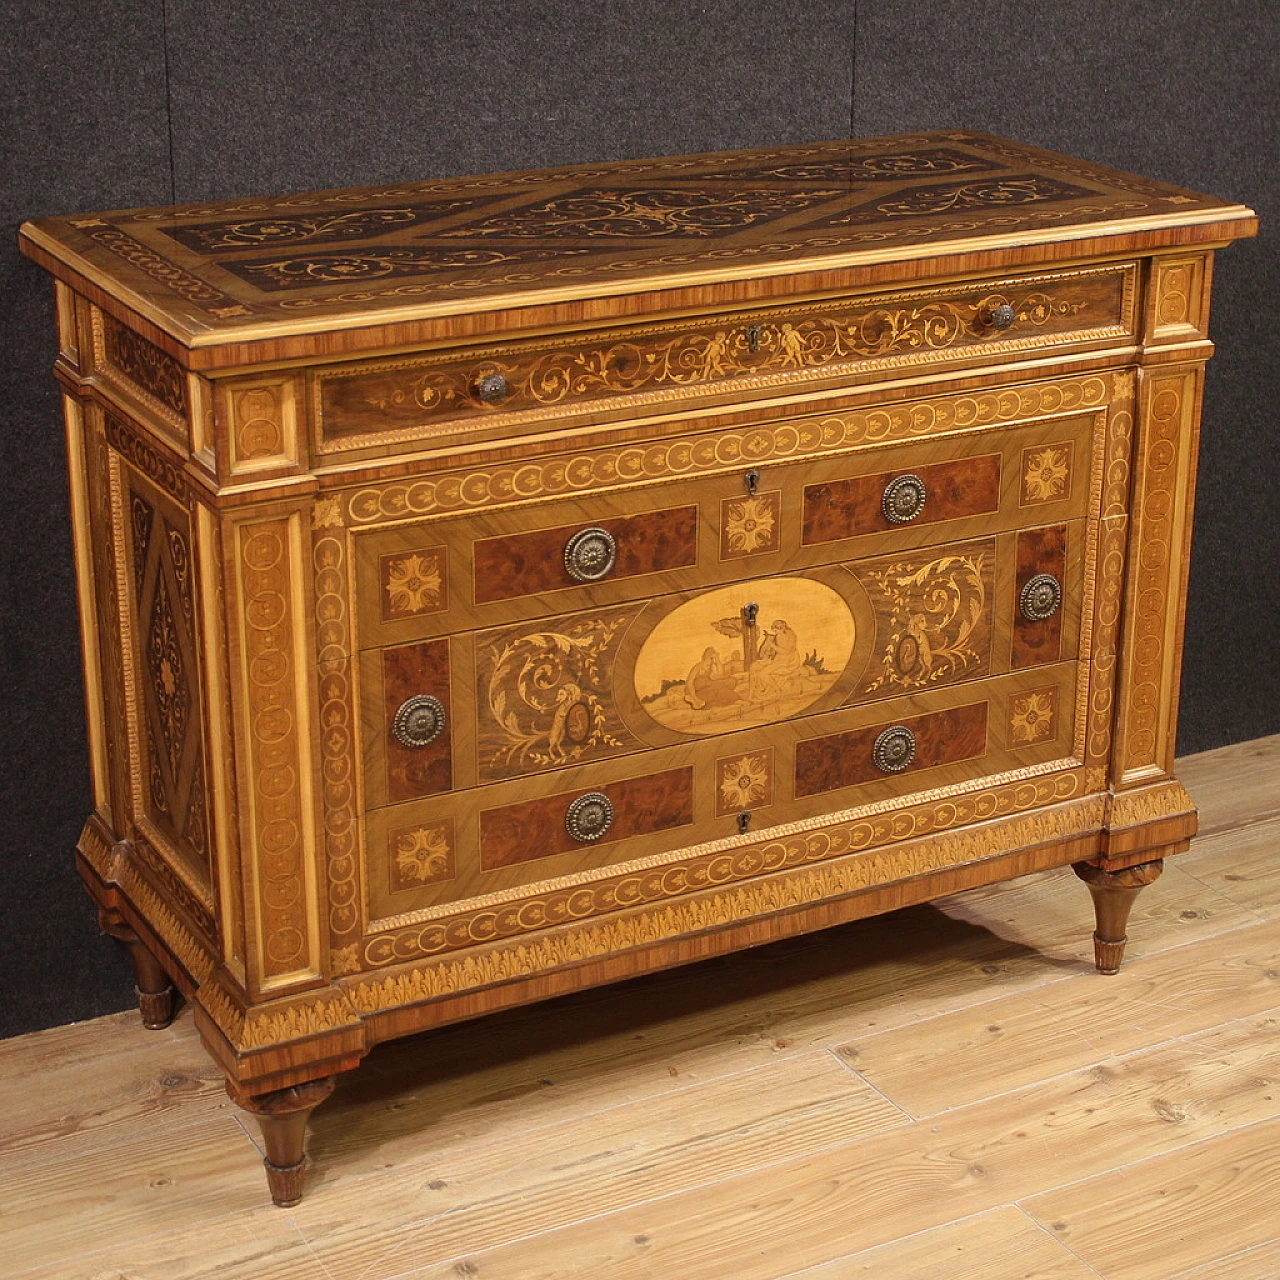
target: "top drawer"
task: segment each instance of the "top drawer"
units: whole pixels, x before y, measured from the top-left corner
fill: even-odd
[[[564,334],[472,348],[320,368],[308,375],[317,449],[326,454],[412,440],[482,435],[526,424],[532,430],[544,421],[703,394],[738,393],[803,380],[834,379],[927,362],[974,360],[1080,343],[1128,339],[1133,336],[1136,263],[1119,263],[1084,269],[968,281],[951,285],[806,302],[578,334]]]

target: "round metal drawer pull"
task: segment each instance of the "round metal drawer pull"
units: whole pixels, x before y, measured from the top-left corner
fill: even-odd
[[[872,750],[873,761],[877,768],[886,773],[895,773],[904,771],[914,760],[916,749],[916,743],[913,732],[904,725],[895,725],[886,729],[877,737]]]
[[[1011,327],[1017,318],[1014,308],[1009,303],[1003,303],[991,309],[989,316],[989,322],[996,330],[1005,330]]]
[[[425,747],[437,739],[444,730],[446,723],[446,711],[442,702],[434,696],[421,694],[412,696],[403,702],[396,712],[392,725],[392,732],[397,741],[406,747],[413,748]]]
[[[571,801],[566,814],[566,826],[570,835],[579,842],[590,842],[600,839],[613,823],[615,813],[612,803],[605,794],[598,792],[589,792]]]
[[[882,502],[882,511],[887,520],[895,524],[905,524],[919,516],[925,505],[927,493],[923,480],[916,474],[905,474],[889,482],[884,491]]]
[[[1019,607],[1024,619],[1033,622],[1043,621],[1053,616],[1062,604],[1062,588],[1057,578],[1051,574],[1043,573],[1034,576],[1027,581],[1019,593]]]
[[[507,379],[501,373],[492,372],[480,378],[476,384],[476,393],[481,400],[487,403],[494,404],[506,398],[511,389]]]
[[[598,581],[608,575],[613,568],[616,560],[616,543],[612,535],[606,530],[596,527],[590,527],[582,530],[572,536],[565,547],[564,561],[567,572],[575,581],[582,582]]]

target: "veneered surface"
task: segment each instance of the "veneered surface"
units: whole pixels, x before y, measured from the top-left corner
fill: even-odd
[[[585,527],[600,527],[613,536],[616,546],[616,561],[605,581],[692,565],[697,561],[697,506],[688,506],[669,510],[570,525],[478,541],[473,546],[475,602],[483,603],[582,585],[568,573],[565,563],[565,547],[570,538]]]
[[[385,649],[382,654],[384,702],[387,798],[391,803],[446,791],[452,787],[451,744],[452,714],[449,683],[449,643],[446,638]],[[418,693],[437,697],[446,707],[446,724],[442,733],[429,745],[415,748],[405,747],[394,737],[391,728],[397,709],[408,698]]]
[[[693,822],[693,769],[686,767],[593,788],[606,794],[614,806],[615,818],[602,838],[588,845],[573,838],[566,827],[568,805],[588,788],[482,812],[480,816],[480,854],[482,869],[490,870],[548,856],[687,825]]]
[[[1067,530],[1065,524],[1021,531],[1018,536],[1014,604],[1014,619],[1010,665],[1014,669],[1056,662],[1061,654],[1061,639],[1068,584],[1065,580]],[[1042,621],[1030,621],[1024,617],[1018,605],[1018,598],[1026,581],[1041,573],[1049,573],[1057,578],[1063,589],[1063,605],[1049,618]]]
[[[113,294],[146,298],[154,320],[179,337],[289,332],[378,310],[407,318],[506,300],[612,292],[625,276],[628,290],[705,271],[787,275],[812,264],[852,263],[896,249],[914,255],[979,239],[1050,239],[1079,226],[1161,227],[1248,214],[1228,202],[968,130],[953,130],[398,184],[371,188],[47,219],[26,227],[24,244],[51,267],[60,261]]]
[[[901,527],[887,520],[881,507],[886,486],[905,471],[879,473],[807,486],[804,491],[803,544],[808,545]],[[909,523],[921,525],[998,510],[1000,498],[1001,458],[993,454],[918,467],[910,470],[925,483],[926,497],[921,513]]]
[[[926,715],[906,718],[857,730],[809,740],[796,744],[795,795],[806,796],[887,777],[904,777],[933,766],[973,758],[986,752],[989,703],[985,701]],[[916,751],[911,765],[899,774],[886,774],[875,765],[872,756],[875,739],[891,725],[904,725],[916,736]]]

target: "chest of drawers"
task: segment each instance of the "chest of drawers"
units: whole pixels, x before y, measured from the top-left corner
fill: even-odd
[[[1248,208],[964,130],[35,221],[22,227],[22,248],[55,276],[95,804],[77,859],[106,929],[132,951],[144,1020],[163,1026],[180,989],[236,1100],[261,1119],[274,1199],[300,1197],[306,1115],[377,1041],[1054,866],[1073,864],[1095,897],[1097,967],[1116,971],[1132,897],[1195,832],[1195,807],[1171,773],[1212,251],[1257,228]]]

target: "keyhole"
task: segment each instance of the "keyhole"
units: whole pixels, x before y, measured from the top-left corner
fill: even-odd
[[[743,835],[748,831],[752,817],[751,811],[744,811],[738,812],[737,819],[738,832]]]
[[[748,347],[751,352],[759,352],[762,333],[761,326],[753,324],[747,327],[746,332]]]
[[[760,471],[754,468],[747,471],[744,478],[747,492],[750,497],[756,494],[760,480]]]
[[[759,609],[759,605],[754,602],[749,602],[742,607],[741,613],[744,623],[747,627],[755,627]]]

